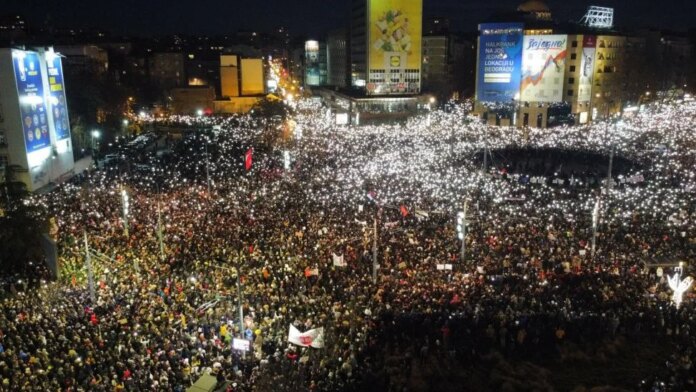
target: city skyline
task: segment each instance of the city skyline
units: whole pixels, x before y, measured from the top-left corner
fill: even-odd
[[[258,5],[240,4],[215,0],[202,0],[194,3],[172,2],[153,0],[146,2],[106,0],[90,3],[68,0],[60,3],[41,0],[30,0],[3,5],[0,14],[22,14],[31,26],[37,28],[45,27],[98,29],[117,34],[151,36],[174,34],[224,34],[240,30],[272,31],[283,26],[293,35],[320,36],[330,29],[347,25],[350,8],[350,0],[334,0],[329,8],[326,1],[312,0],[303,0],[299,2],[268,0]],[[657,2],[650,0],[637,0],[629,4],[619,0],[563,2],[559,0],[548,0],[547,3],[556,21],[578,21],[590,5],[614,7],[616,27],[650,27],[674,30],[686,30],[695,27],[690,17],[696,12],[696,3],[680,0]],[[475,31],[477,24],[485,20],[497,11],[512,11],[522,2],[518,0],[483,1],[428,0],[424,1],[424,17],[444,16],[450,19],[453,31]],[[123,9],[137,10],[124,15]]]

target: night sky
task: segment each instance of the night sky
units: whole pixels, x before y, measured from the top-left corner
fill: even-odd
[[[347,24],[350,0],[198,0],[194,1],[176,0],[1,0],[0,14],[17,13],[23,14],[32,26],[43,26],[48,18],[55,27],[88,27],[101,29],[119,34],[136,35],[162,35],[174,33],[189,34],[221,34],[242,30],[255,30],[268,31],[280,26],[287,26],[292,34],[318,36],[332,27]],[[546,0],[557,21],[579,20],[589,5],[615,7],[615,25],[635,27],[655,27],[677,30],[685,30],[696,26],[693,16],[696,12],[696,0]],[[514,10],[521,0],[424,0],[425,16],[448,16],[451,20],[453,29],[457,31],[472,31],[476,29],[476,25],[496,10]]]

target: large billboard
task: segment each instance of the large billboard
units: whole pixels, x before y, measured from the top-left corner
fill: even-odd
[[[422,0],[369,0],[368,43],[368,76],[367,89],[370,94],[377,94],[419,93],[420,89],[422,25]]]
[[[60,57],[52,52],[46,52],[46,61],[48,77],[49,95],[51,102],[51,115],[54,123],[56,139],[61,140],[70,138],[70,127],[66,99],[62,65]]]
[[[582,55],[579,75],[578,96],[578,102],[589,102],[591,99],[591,94],[595,61],[596,47],[596,36],[588,35],[583,36]]]
[[[305,84],[308,86],[319,86],[321,81],[320,75],[319,58],[319,42],[314,40],[305,41]]]
[[[13,63],[17,88],[18,92],[26,152],[30,153],[50,146],[49,128],[44,98],[43,79],[41,71],[40,57],[38,53],[34,52],[17,50],[12,50]]]
[[[519,92],[520,85],[523,23],[492,23],[479,25],[480,31],[477,76],[477,100],[481,102],[511,102]]]
[[[521,90],[521,100],[527,102],[562,102],[565,70],[565,63],[567,52],[567,35],[530,35],[524,36],[523,45],[522,73]]]

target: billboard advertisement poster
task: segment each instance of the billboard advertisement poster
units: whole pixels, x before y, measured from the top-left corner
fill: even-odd
[[[562,102],[565,70],[565,64],[567,53],[567,35],[530,35],[524,36],[523,47],[521,93],[521,100],[527,102]]]
[[[589,102],[591,99],[591,94],[593,79],[596,49],[596,36],[588,35],[583,36],[582,54],[579,79],[578,94],[578,102]]]
[[[51,114],[54,123],[56,139],[59,140],[70,138],[70,127],[67,107],[61,58],[51,52],[47,52],[46,57],[50,101],[51,105]]]
[[[420,80],[422,33],[422,0],[370,0],[369,5],[368,41],[369,65],[368,75],[381,74],[380,82],[374,83],[373,90],[384,89],[384,93],[399,92],[418,92],[420,83],[413,83],[417,73]]]
[[[44,100],[43,77],[41,72],[40,57],[38,53],[18,50],[12,50],[13,63],[20,104],[20,111],[24,136],[26,152],[30,153],[50,146],[50,140],[46,109]]]
[[[521,64],[523,23],[492,23],[478,25],[480,30],[477,81],[477,100],[481,102],[511,102],[519,92],[521,73]]]

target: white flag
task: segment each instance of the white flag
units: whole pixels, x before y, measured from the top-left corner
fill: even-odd
[[[344,259],[344,256],[342,255],[339,256],[335,254],[332,254],[333,261],[333,265],[337,267],[343,267],[347,266],[347,264]]]
[[[425,211],[417,209],[415,209],[415,216],[419,219],[425,219],[429,217],[429,214]]]
[[[301,332],[291,324],[289,328],[288,341],[293,344],[304,347],[323,348],[324,346],[324,331],[323,327],[318,328],[309,330],[305,332]]]

